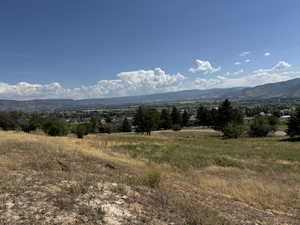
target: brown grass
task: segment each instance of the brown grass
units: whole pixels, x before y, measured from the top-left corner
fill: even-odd
[[[88,188],[95,183],[108,181],[132,185],[144,193],[149,193],[147,189],[139,188],[145,185],[155,190],[155,201],[149,200],[153,207],[165,208],[167,204],[171,210],[185,217],[188,224],[233,224],[235,220],[227,216],[240,206],[232,205],[230,201],[238,201],[260,209],[271,209],[291,213],[298,213],[295,206],[299,206],[300,192],[299,185],[289,185],[298,183],[298,175],[293,182],[291,176],[278,178],[276,173],[261,173],[255,170],[232,167],[210,166],[199,168],[180,169],[163,162],[159,164],[143,158],[134,158],[115,150],[128,145],[140,145],[141,141],[159,148],[171,139],[176,141],[180,134],[176,133],[175,137],[168,134],[163,135],[158,133],[151,137],[146,137],[131,135],[104,135],[91,135],[83,139],[78,139],[70,137],[49,137],[38,135],[32,135],[19,132],[0,132],[0,211],[4,207],[6,199],[5,193],[21,193],[36,185],[37,179],[39,184],[49,187],[64,179],[72,184],[57,191],[53,198],[60,208],[72,210],[72,199],[81,194],[86,192]],[[240,163],[249,164],[260,163],[258,160],[235,159]],[[227,203],[224,207],[233,208],[222,211],[217,205],[219,201]],[[105,167],[107,163],[114,165],[118,169],[114,170]],[[292,164],[288,160],[277,160],[282,164]],[[160,171],[152,174],[146,171]],[[194,138],[196,134],[191,134],[189,138]],[[90,211],[91,215],[96,213]]]

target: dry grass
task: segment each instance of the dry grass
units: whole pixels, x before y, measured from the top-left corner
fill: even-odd
[[[121,137],[117,135],[110,136],[106,136],[105,140],[116,142],[119,137],[122,143],[129,143],[122,145],[115,145],[110,151],[122,153],[132,158],[143,160],[149,164],[160,165],[165,165],[166,172],[170,177],[175,171],[179,172],[180,176],[176,176],[176,180],[180,179],[201,191],[228,196],[232,199],[239,201],[263,210],[268,209],[281,211],[300,215],[300,143],[281,142],[279,138],[247,138],[236,140],[224,140],[215,134],[209,134],[193,132],[178,133],[172,132],[159,132],[150,137],[143,137],[131,135]],[[170,183],[175,182],[172,178]]]
[[[128,184],[134,186],[138,191],[149,194],[149,190],[140,187],[147,186],[154,190],[148,204],[153,206],[155,210],[167,208],[186,218],[187,225],[200,224],[235,224],[241,215],[236,215],[236,219],[229,216],[239,208],[248,209],[231,202],[238,201],[259,209],[270,209],[295,214],[299,214],[300,204],[300,181],[298,156],[294,151],[298,148],[288,143],[272,139],[222,140],[215,134],[169,132],[155,133],[150,137],[135,135],[90,135],[83,139],[78,139],[70,137],[50,137],[14,132],[0,132],[0,211],[5,205],[6,193],[22,193],[37,184],[49,187],[64,180],[72,184],[67,187],[61,187],[52,197],[60,208],[71,210],[75,202],[71,201],[81,194],[86,192],[89,187],[99,182],[114,182]],[[107,164],[113,165],[116,169],[106,168]],[[272,153],[271,151],[278,143],[277,150]],[[288,157],[297,155],[291,161]],[[95,215],[95,211],[91,211],[89,215]],[[223,209],[218,205],[223,202]]]

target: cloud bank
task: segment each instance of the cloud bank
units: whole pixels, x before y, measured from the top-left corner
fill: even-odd
[[[128,72],[122,72],[117,75],[117,79],[113,80],[102,80],[94,85],[77,87],[78,88],[64,88],[60,83],[40,84],[33,84],[25,82],[21,82],[17,84],[0,83],[0,99],[15,99],[19,100],[36,99],[63,98],[79,99],[92,98],[106,98],[111,97],[141,95],[193,89],[228,88],[232,87],[255,86],[270,83],[284,81],[295,78],[300,78],[300,71],[294,71],[289,63],[284,61],[281,61],[269,69],[260,69],[247,73],[242,69],[235,72],[229,72],[209,78],[193,78],[180,74],[169,74],[160,68],[149,70],[140,70]],[[208,61],[197,60],[198,68],[193,68],[205,74],[218,72],[220,69],[212,67]]]

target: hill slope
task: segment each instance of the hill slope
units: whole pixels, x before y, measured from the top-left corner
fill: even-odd
[[[155,132],[152,137],[130,134],[90,135],[82,139],[67,137],[49,137],[18,132],[0,132],[0,224],[10,224],[15,225],[28,224],[63,225],[72,224],[85,225],[89,224],[110,225],[175,225],[198,224],[254,225],[258,224],[269,225],[297,225],[299,221],[299,150],[300,143],[279,142],[277,138],[242,140],[225,140],[214,135],[197,132]]]
[[[300,78],[296,78],[298,79],[289,80],[284,82],[273,83],[262,85],[252,88],[246,88],[242,90],[234,92],[231,96],[227,96],[230,97],[241,99],[251,99],[261,98],[265,99],[272,98],[300,98]]]

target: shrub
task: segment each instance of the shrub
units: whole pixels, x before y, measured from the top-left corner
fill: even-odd
[[[48,119],[43,125],[42,128],[45,133],[50,136],[63,136],[67,135],[69,131],[68,126],[68,125],[63,119],[51,118],[52,119]]]
[[[162,177],[161,171],[160,171],[156,169],[151,169],[153,170],[146,171],[142,177],[141,179],[141,183],[146,186],[148,186],[152,188],[154,188],[158,187],[161,181],[161,177]]]
[[[131,125],[127,118],[126,117],[123,121],[121,128],[121,131],[124,132],[131,132],[132,130]]]
[[[288,128],[287,132],[289,136],[293,138],[296,137],[300,137],[300,106],[296,111],[296,113],[292,115],[288,122]]]
[[[272,132],[272,127],[269,122],[268,119],[261,117],[256,117],[253,121],[250,126],[249,132],[249,136],[254,137],[263,137],[267,136],[267,135],[271,130]]]
[[[180,124],[175,124],[172,126],[172,130],[175,131],[180,131],[182,128]]]
[[[112,132],[112,126],[109,124],[100,124],[99,129],[99,133],[104,133],[111,134]]]
[[[279,122],[279,118],[275,116],[270,116],[272,117],[268,117],[268,122],[271,127],[272,131],[276,131],[277,130],[277,126]]]
[[[245,128],[244,130],[244,125],[240,124],[230,123],[226,125],[223,130],[223,136],[226,138],[238,138],[244,134]]]
[[[78,124],[75,129],[74,132],[77,136],[78,138],[82,138],[86,135],[88,134],[89,130],[89,125],[87,124]]]

